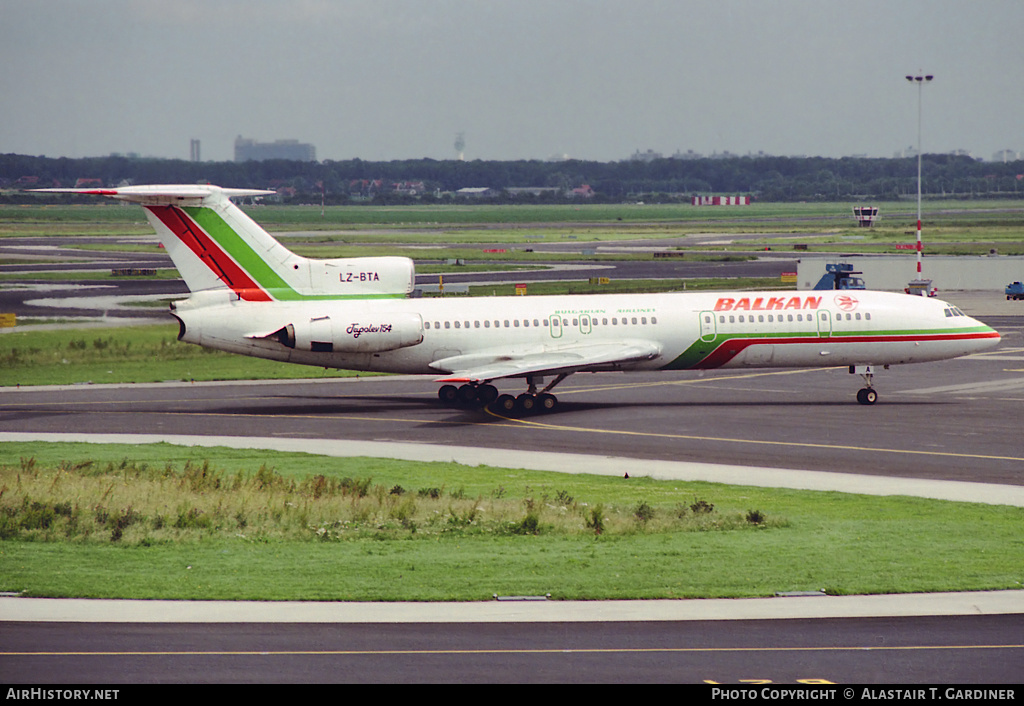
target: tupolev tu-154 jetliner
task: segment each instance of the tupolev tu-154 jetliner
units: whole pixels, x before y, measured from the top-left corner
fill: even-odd
[[[99,189],[42,189],[38,191],[100,195],[141,205],[189,289],[189,298],[172,302],[169,309],[180,325],[179,340],[238,354],[328,368],[437,376],[443,403],[487,405],[504,412],[550,411],[558,405],[551,389],[576,372],[832,367],[845,366],[865,380],[856,397],[861,404],[874,405],[873,370],[891,365],[935,361],[971,354],[999,344],[999,333],[947,303],[923,297],[875,291],[759,291],[464,298],[412,298],[415,268],[411,259],[396,257],[309,259],[288,251],[229,199],[236,197],[261,196],[275,192],[201,185],[152,185]],[[517,396],[499,393],[493,382],[507,378],[524,378],[529,390]]]

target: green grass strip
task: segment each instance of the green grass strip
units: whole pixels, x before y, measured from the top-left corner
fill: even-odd
[[[766,596],[776,592],[824,590],[834,595],[1020,588],[1024,577],[1024,541],[1019,534],[1024,509],[919,499],[729,486],[709,483],[569,475],[491,467],[202,448],[31,443],[0,444],[0,537],[0,589],[33,596],[253,600],[487,600],[493,595],[550,595],[556,599],[615,599]]]

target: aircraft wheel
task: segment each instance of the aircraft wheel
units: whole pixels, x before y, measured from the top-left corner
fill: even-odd
[[[477,400],[484,406],[490,405],[497,399],[499,395],[498,389],[494,386],[489,384],[485,384],[477,388]]]
[[[477,400],[478,395],[476,386],[468,384],[464,384],[459,387],[457,393],[458,401],[460,404],[471,405]]]
[[[439,389],[438,394],[439,400],[446,405],[450,405],[455,404],[458,399],[458,388],[452,385],[444,385]]]
[[[876,391],[872,388],[863,388],[857,392],[857,399],[860,404],[865,405],[872,405],[876,403],[878,395]]]
[[[492,405],[496,411],[510,413],[516,409],[516,398],[507,394],[499,395]]]
[[[516,405],[519,411],[523,413],[531,413],[537,408],[537,399],[535,396],[528,393],[521,393],[516,399]]]
[[[558,404],[557,397],[549,393],[542,393],[536,397],[539,410],[545,412],[550,412],[556,409]]]

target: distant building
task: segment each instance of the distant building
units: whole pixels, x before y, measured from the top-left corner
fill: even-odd
[[[487,187],[466,187],[457,190],[455,193],[457,197],[474,198],[489,198],[495,195],[495,191]]]
[[[382,179],[369,180],[367,179],[355,179],[350,181],[349,186],[349,192],[350,196],[358,198],[371,198],[383,191],[384,184]]]
[[[997,162],[1006,162],[1017,161],[1021,158],[1019,153],[1009,149],[1004,149],[993,153],[992,161]]]
[[[642,152],[638,149],[634,154],[630,156],[630,161],[649,162],[663,158],[663,154],[649,149],[645,152]]]
[[[689,148],[685,153],[678,149],[672,156],[673,159],[682,160],[695,160],[702,159],[703,155]]]
[[[749,196],[692,196],[692,205],[698,206],[711,205],[749,205],[751,201]]]
[[[316,154],[315,147],[311,144],[298,142],[298,140],[290,139],[277,140],[270,143],[262,143],[251,139],[238,136],[235,141],[235,162],[272,160],[276,159],[300,161],[316,161]]]
[[[402,182],[396,182],[392,183],[392,190],[394,193],[411,196],[415,196],[423,194],[426,190],[425,182],[421,181],[404,181]]]

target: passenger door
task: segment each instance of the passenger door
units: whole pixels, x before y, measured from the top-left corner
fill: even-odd
[[[700,339],[702,342],[709,343],[714,341],[717,333],[716,320],[716,315],[710,311],[704,311],[699,313],[700,325]]]

